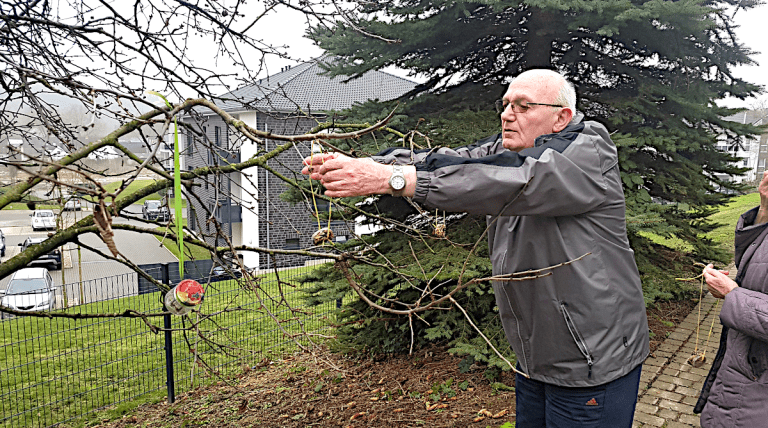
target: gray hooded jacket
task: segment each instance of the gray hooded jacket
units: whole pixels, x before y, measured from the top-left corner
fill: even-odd
[[[625,206],[616,148],[604,126],[595,122],[580,123],[577,118],[562,132],[538,137],[534,147],[517,152],[504,149],[500,134],[465,147],[414,152],[404,149],[389,149],[373,159],[383,163],[414,163],[417,170],[417,185],[414,201],[433,208],[487,215],[489,226],[489,243],[494,276],[546,268],[586,256],[576,262],[546,271],[550,275],[523,281],[498,281],[493,284],[500,315],[507,338],[516,354],[520,368],[533,379],[561,386],[576,387],[601,385],[621,377],[642,363],[649,353],[648,327],[639,274],[626,235]]]
[[[702,408],[701,427],[723,427],[744,428],[763,427],[768,425],[768,341],[768,239],[765,239],[768,223],[754,225],[758,208],[754,208],[741,216],[737,225],[735,239],[735,260],[738,271],[737,281],[740,285],[725,296],[720,316],[724,328],[720,348],[702,393],[696,411]]]

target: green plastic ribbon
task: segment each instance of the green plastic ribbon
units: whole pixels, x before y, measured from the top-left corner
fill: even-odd
[[[178,239],[179,249],[179,275],[182,280],[184,277],[184,250],[182,212],[181,186],[180,173],[180,153],[178,131],[177,117],[174,115],[174,209],[175,213],[176,233]],[[148,92],[163,99],[168,107],[172,108],[171,104],[164,96],[157,92],[153,91]]]

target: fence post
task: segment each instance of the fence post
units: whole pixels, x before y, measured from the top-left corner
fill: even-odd
[[[166,380],[168,399],[168,403],[171,404],[175,402],[175,388],[174,377],[172,337],[171,326],[171,314],[164,314],[164,334],[165,344]],[[169,271],[169,263],[161,263],[162,283],[170,286]],[[161,300],[163,303],[163,311],[168,312],[164,302],[164,293],[161,293]]]

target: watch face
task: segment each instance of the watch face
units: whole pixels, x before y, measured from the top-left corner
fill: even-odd
[[[405,178],[401,176],[395,176],[391,178],[390,184],[394,190],[402,190],[405,186]]]

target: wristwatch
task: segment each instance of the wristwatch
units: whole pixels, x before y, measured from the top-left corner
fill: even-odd
[[[400,196],[402,192],[406,186],[406,181],[402,165],[393,165],[393,171],[391,176],[389,180],[389,184],[393,191],[393,195]]]

